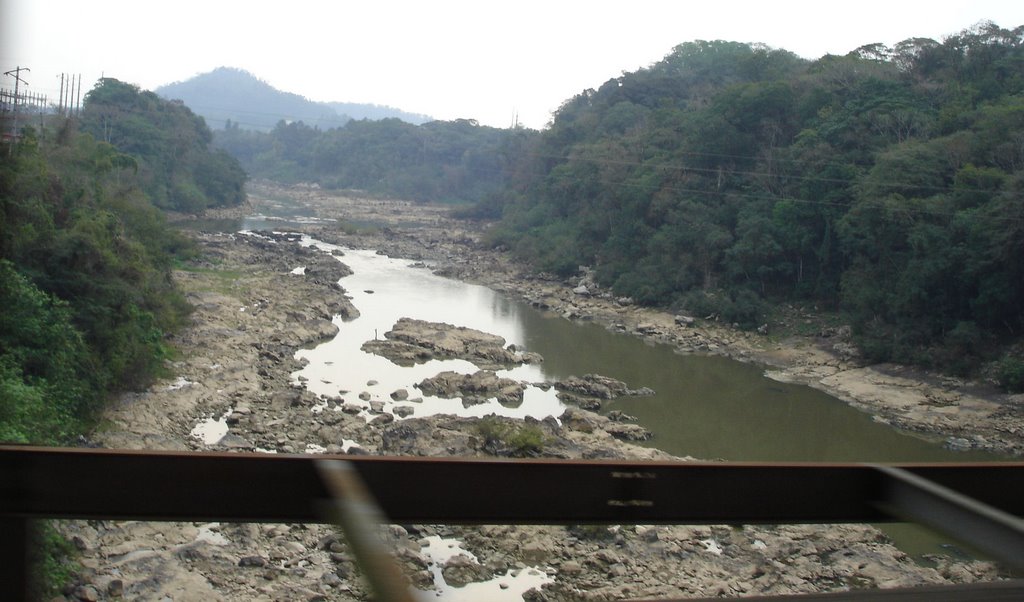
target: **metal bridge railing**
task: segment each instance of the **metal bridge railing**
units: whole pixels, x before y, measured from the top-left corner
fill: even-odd
[[[358,525],[377,513],[391,523],[491,524],[714,524],[873,523],[912,520],[936,527],[987,552],[1014,569],[1024,569],[1024,463],[874,465],[805,463],[795,464],[538,460],[199,453],[0,446],[0,578],[26,592],[28,520],[43,518],[72,518],[120,520],[325,523],[348,517],[355,528],[345,527],[350,540],[360,537]],[[974,599],[1024,599],[1023,582],[1013,581],[936,590],[880,590],[849,595],[959,600]],[[372,506],[368,515],[351,509]]]

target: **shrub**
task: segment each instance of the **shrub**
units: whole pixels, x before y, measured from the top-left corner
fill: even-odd
[[[545,442],[545,438],[542,430],[535,425],[511,424],[493,416],[489,416],[480,420],[477,425],[477,431],[484,440],[483,448],[492,454],[518,457],[537,456],[542,453]]]
[[[1000,386],[1009,392],[1016,393],[1024,392],[1024,361],[1020,358],[1007,355],[998,364],[996,368],[996,379]]]

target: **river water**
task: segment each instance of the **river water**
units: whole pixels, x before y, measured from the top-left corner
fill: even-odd
[[[389,412],[402,405],[412,406],[415,417],[439,412],[477,417],[493,413],[509,416],[558,417],[564,408],[551,390],[529,387],[523,406],[509,409],[495,402],[466,408],[457,400],[425,399],[420,402],[393,402],[389,393],[402,387],[417,397],[416,383],[445,369],[472,374],[476,366],[462,361],[434,361],[407,369],[359,349],[364,341],[383,336],[399,318],[408,317],[469,327],[500,335],[508,342],[543,355],[545,362],[498,374],[535,384],[593,372],[623,380],[633,389],[647,386],[656,392],[653,396],[621,398],[606,404],[602,411],[619,410],[632,415],[655,436],[648,444],[676,455],[739,461],[891,462],[990,461],[999,457],[979,451],[950,451],[938,440],[929,440],[897,430],[816,389],[770,380],[762,367],[717,356],[678,354],[668,345],[649,344],[636,337],[610,331],[595,323],[573,322],[487,288],[440,277],[408,260],[388,258],[369,250],[345,250],[341,260],[355,272],[341,281],[361,315],[352,321],[338,322],[340,332],[333,340],[298,354],[310,363],[296,375],[308,379],[307,387],[322,395],[343,397],[346,403],[369,405],[356,396],[365,391]],[[915,525],[889,524],[880,526],[902,550],[916,557],[933,553],[977,555],[944,536]],[[326,250],[337,248],[307,240]]]
[[[296,375],[308,379],[307,387],[321,395],[342,397],[348,403],[368,405],[356,397],[363,392],[385,405],[385,411],[408,405],[419,416],[440,413],[479,416],[495,413],[509,416],[558,417],[564,408],[551,389],[529,388],[523,405],[512,409],[494,403],[464,408],[459,401],[425,398],[423,402],[392,402],[390,392],[403,388],[416,398],[414,384],[443,370],[471,373],[477,368],[465,361],[435,361],[403,369],[382,357],[360,351],[363,342],[382,337],[402,316],[464,326],[503,336],[507,341],[544,356],[545,362],[499,373],[531,384],[596,373],[623,380],[632,388],[648,387],[656,392],[653,396],[621,398],[606,404],[604,411],[616,409],[637,417],[640,424],[655,433],[650,445],[677,455],[740,461],[908,462],[917,461],[985,461],[995,457],[983,452],[953,452],[936,442],[901,432],[811,387],[781,383],[767,378],[762,367],[717,356],[680,355],[670,346],[648,344],[634,336],[611,332],[596,324],[575,322],[544,312],[488,288],[436,276],[425,267],[411,267],[412,261],[385,257],[370,250],[345,250],[341,260],[355,272],[341,281],[361,315],[352,321],[338,322],[340,332],[334,340],[298,354],[310,363]]]
[[[499,374],[535,384],[593,372],[622,380],[633,389],[647,387],[656,391],[653,396],[621,398],[606,404],[602,411],[619,410],[636,417],[655,436],[648,444],[678,456],[738,461],[890,462],[991,461],[1000,457],[979,451],[953,451],[943,448],[941,440],[930,440],[896,430],[822,392],[808,387],[777,382],[765,377],[763,367],[716,356],[679,354],[670,346],[645,343],[637,337],[611,332],[596,324],[570,321],[489,289],[440,277],[408,260],[388,258],[371,250],[344,249],[340,259],[355,272],[341,281],[361,315],[351,321],[336,320],[340,333],[332,340],[296,354],[309,362],[296,376],[313,392],[369,408],[369,402],[358,398],[361,392],[390,412],[405,405],[417,416],[441,413],[478,417],[493,413],[512,417],[560,415],[564,407],[549,388],[529,387],[522,406],[506,407],[494,402],[464,408],[460,401],[423,397],[413,385],[445,369],[470,374],[477,368],[464,361],[433,361],[407,369],[359,349],[363,342],[381,337],[402,317],[454,324],[492,333],[544,357],[545,362]],[[886,525],[882,527],[903,550],[913,555],[959,552],[952,541],[913,525]],[[393,401],[389,393],[404,388],[415,401]],[[304,242],[327,251],[338,248],[308,239]],[[246,222],[245,227],[274,226],[259,219]]]

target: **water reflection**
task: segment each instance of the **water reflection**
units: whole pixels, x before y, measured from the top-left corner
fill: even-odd
[[[502,373],[508,377],[531,382],[559,380],[569,376],[597,373],[623,380],[633,388],[649,387],[657,393],[651,397],[624,398],[608,403],[604,410],[616,409],[635,416],[656,436],[649,444],[677,455],[741,461],[851,461],[884,462],[993,460],[996,456],[982,452],[952,452],[933,441],[902,433],[824,393],[808,387],[777,382],[765,377],[760,367],[717,356],[679,355],[669,346],[648,344],[636,337],[609,332],[599,325],[573,322],[542,312],[492,290],[433,275],[428,269],[410,267],[408,261],[389,258],[368,250],[346,250],[342,259],[355,273],[341,280],[362,316],[339,326],[342,330],[333,341],[299,354],[311,362],[300,374],[309,380],[307,386],[315,392],[352,401],[364,390],[375,400],[391,403],[390,393],[403,387],[415,398],[414,384],[445,369],[469,374],[477,369],[466,361],[445,360],[404,368],[359,349],[364,341],[383,336],[399,318],[408,317],[469,327],[496,334],[543,356],[546,362]],[[441,412],[480,416],[492,411],[505,415],[557,416],[561,411],[553,391],[530,389],[525,409],[502,408],[498,403],[466,409],[457,401],[426,398],[420,403],[409,403],[419,415]]]
[[[492,414],[517,418],[528,416],[539,419],[560,416],[565,407],[555,396],[555,390],[530,386],[525,390],[523,403],[514,407],[504,406],[493,399],[485,403],[465,407],[460,399],[444,399],[420,394],[414,385],[445,370],[466,374],[477,372],[476,366],[463,360],[433,360],[410,367],[401,367],[380,356],[363,352],[360,348],[365,341],[381,338],[402,316],[469,327],[501,336],[509,343],[524,344],[525,334],[520,313],[524,308],[484,287],[471,285],[436,276],[426,269],[409,267],[408,261],[389,258],[368,250],[345,250],[343,260],[355,273],[341,280],[360,313],[358,318],[345,322],[338,320],[339,333],[334,339],[311,350],[300,351],[296,356],[310,362],[294,377],[305,379],[307,388],[322,396],[340,398],[344,403],[365,408],[364,417],[371,418],[370,410],[374,405],[381,411],[399,416],[411,409],[413,416],[426,416],[443,413],[469,417],[480,417]],[[548,379],[542,366],[528,365],[497,373],[502,376],[530,383],[539,383]],[[403,389],[409,394],[410,401],[395,401],[390,394]],[[337,247],[316,242],[319,247],[330,250]]]

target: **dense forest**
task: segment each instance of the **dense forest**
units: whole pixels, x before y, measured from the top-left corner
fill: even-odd
[[[171,352],[164,335],[179,326],[190,310],[169,279],[174,259],[190,253],[187,241],[167,226],[159,207],[187,210],[239,202],[245,177],[236,161],[222,152],[209,150],[210,130],[186,108],[113,79],[105,79],[87,95],[81,120],[55,118],[41,131],[26,128],[21,141],[0,153],[0,307],[0,439],[7,442],[67,443],[78,435],[111,392],[145,385],[160,369]]]
[[[868,45],[848,54],[806,61],[784,50],[723,41],[682,43],[658,64],[610,80],[565,102],[516,168],[509,188],[481,203],[477,213],[501,218],[490,238],[546,271],[570,276],[582,265],[593,266],[600,283],[641,303],[663,305],[752,327],[759,325],[771,305],[796,301],[845,312],[865,357],[969,371],[1024,333],[1024,68],[1024,27],[1009,31],[988,22],[941,41],[913,38],[891,47]],[[1008,386],[1024,387],[1024,364],[1007,357],[1000,365],[1000,377]]]
[[[253,177],[272,179],[284,183],[314,182],[331,189],[350,189],[411,200],[464,203],[500,193],[507,186],[508,174],[527,150],[528,142],[537,136],[536,132],[523,129],[504,130],[480,125],[473,120],[437,121],[416,125],[393,118],[374,121],[364,120],[349,121],[344,127],[322,130],[299,121],[288,123],[283,120],[268,134],[233,125],[215,132],[215,144],[237,158]]]

